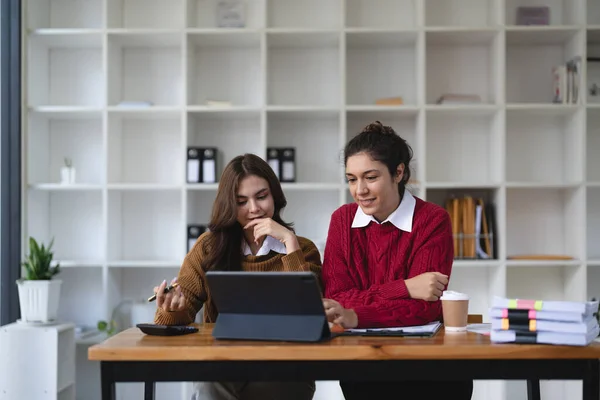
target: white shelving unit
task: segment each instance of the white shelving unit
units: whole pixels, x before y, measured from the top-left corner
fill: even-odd
[[[186,225],[207,223],[217,184],[186,184],[185,165],[187,146],[217,147],[219,172],[233,156],[249,151],[265,157],[267,146],[296,147],[297,182],[284,184],[289,203],[283,217],[295,222],[298,234],[312,238],[323,251],[331,212],[350,199],[344,180],[341,148],[370,121],[379,120],[394,127],[415,151],[412,191],[420,197],[443,205],[448,196],[470,194],[495,203],[497,258],[490,260],[456,260],[450,287],[472,294],[471,312],[486,315],[493,295],[579,300],[600,296],[600,171],[600,97],[587,90],[594,83],[600,84],[600,62],[586,62],[587,57],[600,57],[600,6],[592,0],[452,0],[247,0],[246,28],[218,28],[216,18],[217,0],[29,0],[25,6],[24,99],[24,239],[31,235],[45,242],[55,237],[55,254],[63,267],[62,319],[93,326],[123,300],[143,301],[158,282],[175,277],[186,251]],[[583,57],[581,101],[576,104],[552,104],[552,68],[575,56]],[[474,398],[525,398],[525,383],[477,383]],[[517,6],[550,6],[550,26],[516,26]],[[438,96],[448,92],[480,95],[482,104],[437,105]],[[579,384],[543,383],[543,395],[553,399],[564,399],[568,390],[581,390]],[[531,253],[569,254],[572,261],[514,261],[510,256]],[[65,157],[71,158],[78,174],[75,185],[60,185],[60,168]],[[166,385],[163,394],[188,397],[189,385]],[[377,98],[403,96],[402,106],[375,106]],[[122,107],[124,101],[151,102],[150,108]],[[207,106],[207,101],[231,101],[232,107]]]

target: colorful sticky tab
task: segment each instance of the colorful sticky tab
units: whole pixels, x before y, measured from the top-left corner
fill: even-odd
[[[519,309],[542,310],[543,302],[539,300],[531,300],[513,299],[509,299],[508,304],[508,309]]]
[[[537,327],[536,324],[536,320],[530,320],[529,326],[529,330],[532,332],[535,332]]]
[[[502,319],[502,329],[504,330],[508,330],[510,324],[508,319]]]
[[[534,309],[535,301],[533,300],[518,300],[517,303],[519,308],[526,309]]]
[[[502,318],[508,318],[508,309],[503,309],[502,312]]]
[[[528,318],[531,319],[536,319],[537,312],[534,310],[530,310],[528,314]]]

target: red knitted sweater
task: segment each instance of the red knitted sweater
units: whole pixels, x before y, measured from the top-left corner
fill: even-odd
[[[402,231],[390,223],[380,224],[373,222],[363,228],[350,228],[358,207],[356,203],[343,205],[334,212],[331,218],[322,267],[325,297],[338,301],[343,307],[354,310],[358,317],[358,328],[421,325],[441,318],[441,301],[431,302],[410,298],[406,285],[405,280],[427,272],[437,271],[450,276],[454,256],[452,230],[449,215],[442,207],[415,197],[416,202],[413,219],[412,232]]]

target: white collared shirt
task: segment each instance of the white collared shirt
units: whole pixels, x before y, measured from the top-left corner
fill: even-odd
[[[386,222],[390,222],[399,229],[407,232],[411,232],[416,201],[412,194],[407,190],[405,190],[403,198],[398,207],[388,217],[382,224]],[[359,205],[351,226],[353,228],[365,227],[371,222],[380,223],[371,215],[366,215]]]
[[[258,256],[267,255],[270,251],[274,251],[281,254],[287,254],[287,251],[285,245],[271,236],[266,236],[260,248],[256,254]],[[243,256],[253,255],[249,245],[245,239],[242,239],[242,244]]]

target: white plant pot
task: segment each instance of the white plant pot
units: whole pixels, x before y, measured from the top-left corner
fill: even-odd
[[[61,167],[61,184],[75,184],[76,178],[76,171],[74,167]]]
[[[18,280],[17,282],[21,315],[21,322],[28,323],[48,323],[55,322],[57,318],[61,284],[61,280],[51,279],[53,280]]]

